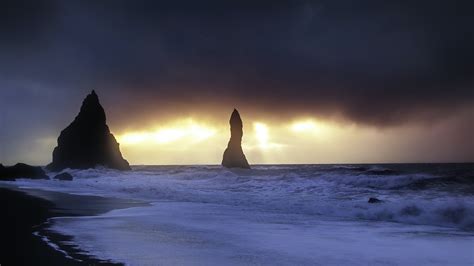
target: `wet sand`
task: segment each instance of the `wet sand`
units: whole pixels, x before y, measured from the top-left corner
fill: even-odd
[[[29,189],[20,189],[12,186],[5,187],[0,187],[1,214],[0,223],[0,265],[118,265],[110,262],[95,259],[83,254],[75,247],[65,244],[70,238],[48,231],[48,219],[52,217],[77,216],[89,216],[98,215],[114,209],[119,209],[146,205],[146,203],[113,198],[106,198],[95,196],[85,196]],[[62,251],[55,249],[41,238],[46,238]]]

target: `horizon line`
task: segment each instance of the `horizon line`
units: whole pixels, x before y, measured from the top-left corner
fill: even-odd
[[[270,166],[285,165],[289,166],[294,165],[294,166],[301,165],[362,165],[385,164],[474,164],[474,160],[473,162],[389,162],[357,163],[263,163],[251,164],[251,166]],[[131,167],[142,166],[223,166],[220,164],[206,164],[201,164],[130,164]],[[74,167],[70,169],[75,169]],[[233,168],[228,168],[231,169]]]

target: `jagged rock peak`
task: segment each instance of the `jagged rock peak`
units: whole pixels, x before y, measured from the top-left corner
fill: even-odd
[[[122,156],[117,142],[115,138],[110,132],[109,128],[106,123],[106,117],[105,112],[99,101],[97,94],[93,90],[83,101],[79,113],[71,124],[62,131],[58,139],[58,145],[53,152],[53,162],[48,165],[48,169],[58,171],[67,168],[86,169],[101,165],[110,168],[129,171],[130,167],[128,163]]]
[[[86,96],[86,97],[83,101],[80,111],[75,120],[80,120],[77,122],[100,123],[106,123],[106,117],[105,112],[99,101],[98,96],[93,89],[92,92]]]
[[[244,168],[249,169],[250,167],[244,154],[242,149],[241,144],[243,133],[243,124],[239,112],[235,108],[231,115],[230,122],[229,120],[231,136],[226,149],[223,155],[222,166],[230,168]]]

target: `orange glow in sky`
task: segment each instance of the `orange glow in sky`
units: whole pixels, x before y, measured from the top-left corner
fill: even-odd
[[[416,126],[404,126],[381,129],[379,128],[338,121],[325,120],[313,117],[303,117],[278,121],[260,117],[257,119],[249,118],[242,116],[244,133],[242,143],[243,150],[250,164],[286,164],[309,163],[357,163],[438,161],[441,156],[446,155],[446,158],[452,158],[454,154],[458,154],[458,147],[452,144],[444,137],[457,128],[450,127],[450,121],[432,126],[429,131]],[[122,154],[132,165],[220,164],[230,136],[228,119],[206,120],[194,117],[182,117],[160,121],[143,128],[126,128],[111,124],[112,132],[119,143]],[[53,135],[37,140],[36,145],[28,146],[28,152],[21,153],[28,156],[23,160],[41,165],[49,163],[51,151],[56,145],[57,136]],[[415,146],[417,152],[410,152]],[[439,145],[431,145],[435,141]]]
[[[118,140],[123,146],[144,145],[153,145],[168,144],[180,141],[186,143],[196,143],[207,139],[211,137],[216,133],[215,129],[209,126],[195,122],[191,118],[183,121],[179,121],[163,127],[159,127],[150,130],[138,132],[130,132],[117,136]]]
[[[148,129],[137,131],[127,131],[116,135],[124,156],[133,164],[181,164],[220,163],[222,153],[226,146],[230,135],[228,123],[215,124],[189,118],[173,121]],[[254,121],[244,122],[244,134],[242,144],[245,153],[249,159],[256,163],[269,163],[276,160],[282,162],[294,158],[287,153],[301,145],[303,141],[307,143],[319,140],[321,136],[331,131],[331,126],[309,119],[283,124],[273,124],[268,122]]]

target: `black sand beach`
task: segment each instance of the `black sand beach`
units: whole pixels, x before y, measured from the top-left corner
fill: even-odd
[[[83,196],[54,192],[48,192],[37,190],[10,188],[0,188],[1,213],[0,232],[0,265],[118,265],[105,261],[101,261],[81,254],[79,249],[59,243],[68,239],[68,237],[46,231],[48,218],[63,216],[88,216],[101,214],[114,209],[125,208],[142,205],[144,203],[92,196]],[[33,233],[40,232],[41,236],[46,237],[60,248],[63,252],[56,250],[50,246],[38,236]]]

